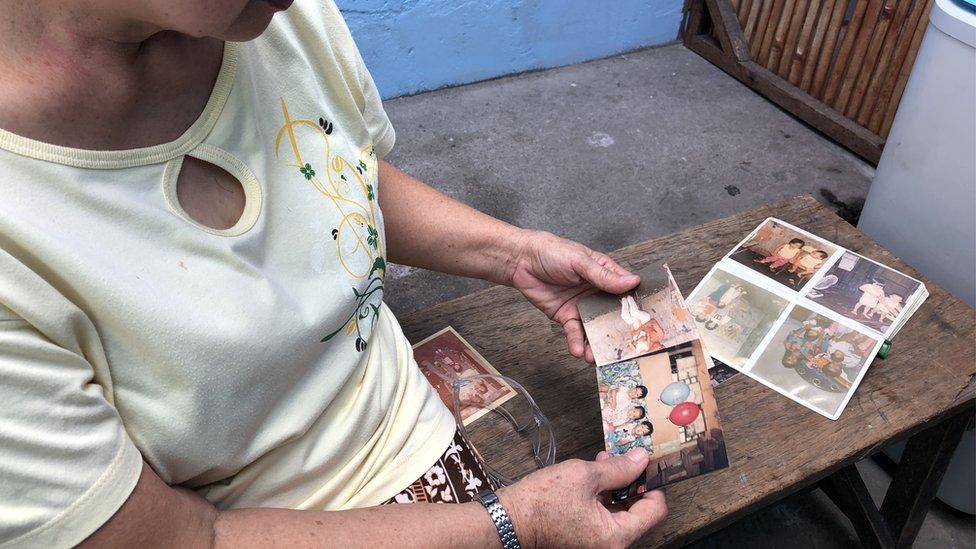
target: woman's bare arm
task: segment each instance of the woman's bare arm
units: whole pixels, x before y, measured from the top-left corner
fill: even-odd
[[[113,517],[83,543],[81,547],[137,547],[144,549],[155,547],[241,547],[258,545],[264,547],[328,546],[333,547],[375,547],[411,545],[433,547],[493,547],[498,544],[498,538],[485,510],[477,503],[454,505],[395,505],[343,511],[302,511],[266,508],[242,509],[220,511],[191,490],[169,487],[144,463],[141,476],[133,492]]]
[[[590,249],[583,245],[542,231],[521,229],[491,217],[442,194],[384,161],[379,162],[379,201],[385,217],[389,259],[395,262],[452,274],[484,279],[516,288],[534,305],[565,330],[569,353],[593,363],[592,351],[586,343],[577,304],[579,296],[599,290],[615,294],[627,292],[639,284],[639,277],[630,273],[605,254]]]
[[[221,511],[190,490],[167,486],[145,462],[137,486],[114,516],[80,545],[84,547],[192,548],[201,547],[402,547],[499,548],[499,536],[485,509],[478,503],[392,505],[341,511],[322,511],[258,508]],[[629,485],[648,466],[648,453],[634,449],[628,455],[611,457],[602,451],[595,461],[568,460],[529,475],[515,484],[497,491],[500,501],[509,514],[523,548],[541,547],[625,547],[666,517],[667,511],[662,491],[648,492],[627,506],[605,507],[605,492]]]
[[[502,284],[510,284],[511,263],[515,258],[515,250],[523,234],[522,230],[472,208],[443,194],[381,159],[379,163],[379,203],[384,214],[390,261],[451,274],[483,279]]]

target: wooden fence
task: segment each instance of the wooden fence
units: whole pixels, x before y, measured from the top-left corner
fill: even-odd
[[[868,160],[877,163],[903,92],[927,23],[932,0],[689,0],[684,40],[687,46]]]

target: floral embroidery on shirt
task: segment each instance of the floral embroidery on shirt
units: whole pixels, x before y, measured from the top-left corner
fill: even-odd
[[[277,134],[275,142],[275,157],[280,156],[283,142],[287,137],[293,159],[289,165],[294,166],[302,179],[331,202],[339,213],[339,223],[331,232],[340,264],[351,280],[351,288],[357,305],[336,329],[323,337],[322,341],[328,341],[340,333],[356,337],[354,344],[357,351],[364,352],[374,322],[378,319],[386,268],[385,247],[379,228],[379,215],[373,181],[377,170],[377,161],[372,145],[364,148],[354,163],[332,152],[331,136],[335,128],[334,124],[321,117],[317,121],[291,118],[285,100],[281,98],[283,125]],[[296,129],[310,132],[321,140],[311,142],[312,150],[307,154],[302,147],[310,144],[296,139]]]

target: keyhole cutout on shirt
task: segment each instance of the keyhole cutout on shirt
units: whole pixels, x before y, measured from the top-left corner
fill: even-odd
[[[176,183],[176,193],[180,206],[189,217],[198,223],[212,229],[225,230],[235,226],[243,215],[246,203],[246,195],[242,183],[223,168],[188,155],[183,161]]]

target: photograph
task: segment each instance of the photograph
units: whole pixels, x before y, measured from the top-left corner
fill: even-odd
[[[798,231],[789,226],[770,218],[765,222],[729,256],[733,260],[793,290],[799,290],[825,263],[830,256],[836,251],[836,247],[824,241]]]
[[[709,353],[731,367],[741,369],[788,305],[788,301],[758,286],[717,268],[699,285],[689,302],[689,310],[700,331],[702,339]]]
[[[466,341],[453,328],[449,327],[442,330],[413,346],[414,357],[424,375],[433,386],[449,409],[454,410],[454,379],[480,375],[489,375],[500,376],[499,372],[493,367]],[[475,382],[462,385],[459,394],[461,408],[458,414],[464,425],[468,425],[517,394],[515,390],[501,379],[482,378]]]
[[[800,306],[796,306],[773,337],[769,344],[750,370],[750,374],[782,390],[796,400],[803,402],[828,416],[835,416],[840,413],[848,395],[854,391],[858,378],[871,361],[879,338],[874,338]]]
[[[710,360],[704,352],[700,341],[696,339],[638,358],[596,367],[607,453],[618,455],[638,446],[646,449],[651,458],[643,480],[613,496],[617,501],[670,483],[728,466],[723,435],[709,377]]]
[[[889,329],[899,316],[909,299],[920,288],[920,283],[904,275],[852,252],[845,252],[840,258],[805,296],[835,312],[883,334]]]
[[[688,317],[683,298],[666,264],[656,263],[637,272],[641,279],[640,285],[628,294],[617,296],[611,294],[599,293],[581,298],[578,305],[587,338],[597,364],[606,364],[637,357],[685,342],[699,337],[693,321]]]

